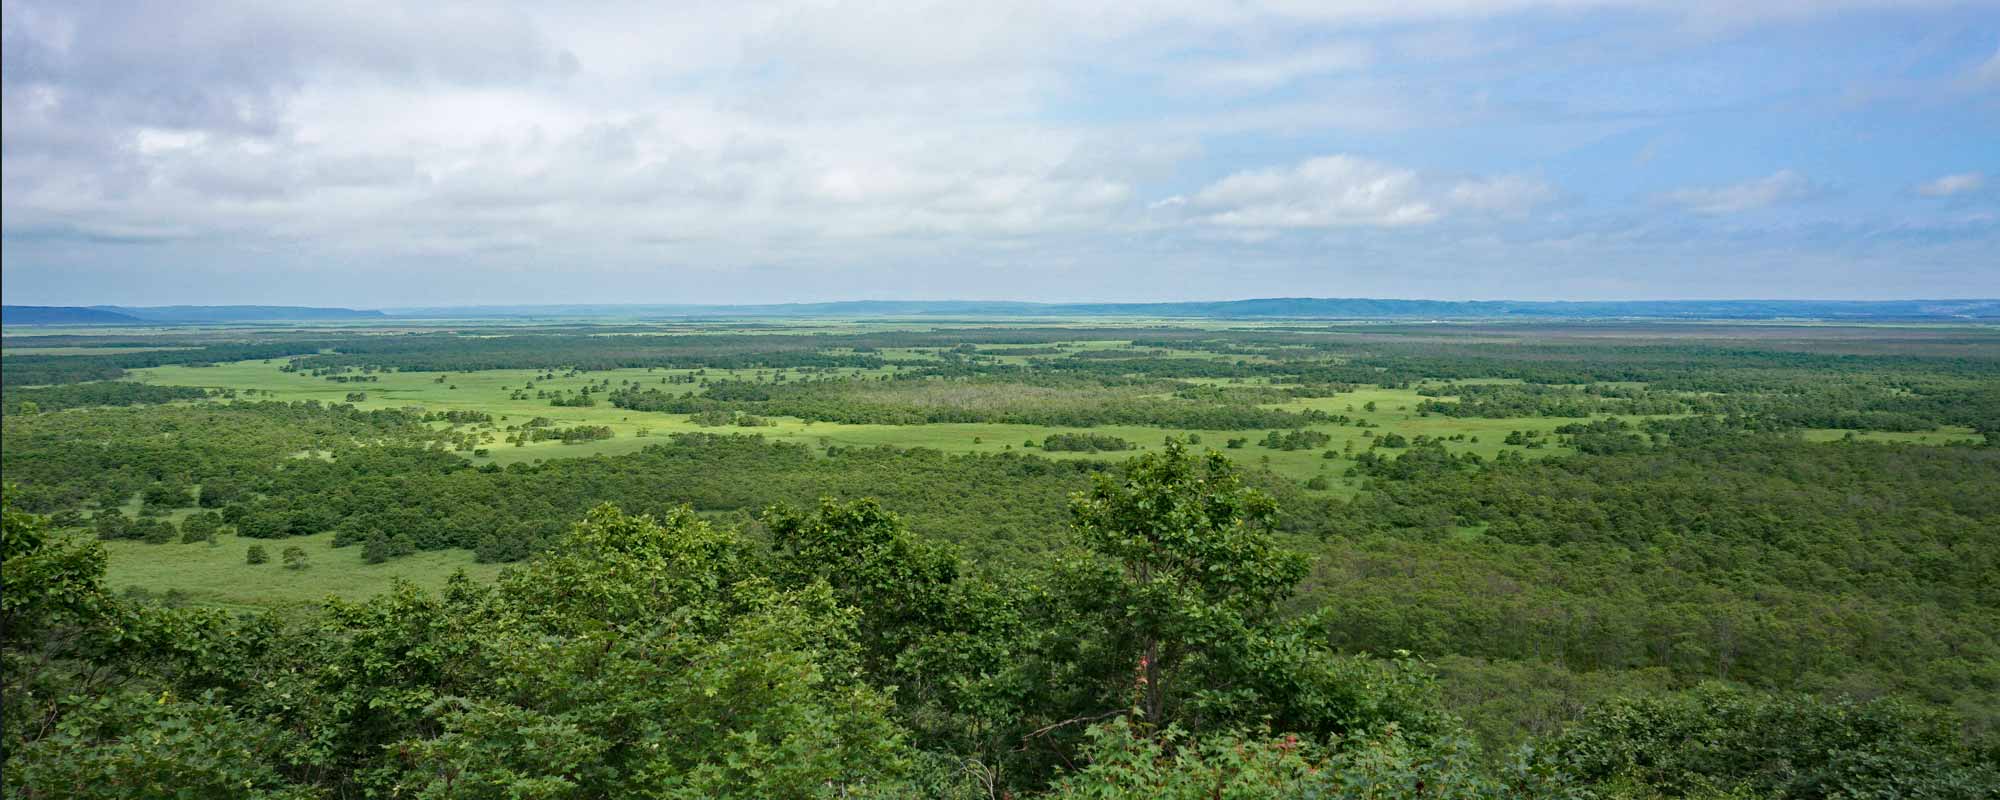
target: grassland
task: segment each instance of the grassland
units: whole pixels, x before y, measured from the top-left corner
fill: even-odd
[[[476,563],[470,550],[423,551],[377,564],[365,564],[359,547],[332,548],[332,532],[277,540],[262,540],[223,535],[215,544],[150,544],[128,540],[103,542],[109,554],[106,585],[120,592],[137,588],[158,596],[177,591],[189,603],[232,608],[253,608],[334,597],[358,600],[381,592],[400,579],[433,589],[441,585],[451,574],[461,569],[482,582],[498,575],[502,565]],[[306,569],[286,569],[279,556],[283,548],[300,547],[308,554]],[[246,550],[253,545],[263,545],[271,560],[261,565],[246,564]]]
[[[365,382],[343,382],[283,368],[287,362],[274,358],[203,366],[167,366],[132,370],[131,379],[158,384],[210,387],[248,399],[344,403],[356,392],[366,396],[352,403],[362,409],[419,408],[433,412],[470,411],[492,415],[492,424],[460,425],[455,430],[476,435],[479,451],[461,453],[476,464],[503,464],[633,453],[678,432],[750,433],[824,452],[829,448],[927,448],[950,453],[1031,452],[1050,459],[1123,459],[1136,453],[1046,452],[1030,444],[1075,428],[1013,423],[849,424],[770,415],[757,427],[710,427],[696,424],[689,414],[636,411],[600,403],[589,407],[553,406],[536,392],[569,393],[591,386],[658,388],[673,392],[704,392],[702,381],[795,382],[809,373],[769,369],[599,369],[571,375],[536,369],[502,369],[467,372],[382,371]],[[1362,490],[1361,480],[1345,476],[1351,461],[1337,456],[1366,451],[1385,433],[1436,438],[1450,451],[1492,458],[1509,451],[1531,458],[1568,453],[1554,436],[1536,436],[1537,448],[1503,443],[1512,431],[1543,435],[1584,418],[1525,417],[1494,419],[1419,413],[1424,401],[1446,399],[1404,388],[1365,385],[1328,397],[1302,398],[1263,407],[1292,412],[1319,411],[1368,425],[1319,424],[1308,427],[1330,437],[1323,447],[1288,451],[1259,447],[1262,430],[1210,430],[1142,425],[1098,425],[1088,431],[1132,441],[1143,453],[1169,437],[1198,438],[1200,447],[1301,482],[1317,478],[1327,496],[1350,497]],[[254,567],[244,564],[242,551],[251,542],[226,538],[218,546],[111,542],[111,584],[159,593],[177,589],[196,602],[231,606],[370,595],[398,578],[434,585],[459,567],[482,579],[497,574],[497,566],[476,564],[468,551],[432,551],[375,565],[363,564],[359,548],[333,549],[326,534],[267,543],[275,563]],[[855,386],[853,395],[881,404],[976,406],[985,410],[1050,403],[1089,403],[1092,392],[1028,388],[1011,395],[1005,383],[979,387]],[[704,323],[662,327],[675,333],[842,333],[935,327],[926,323],[766,322],[723,325]],[[1128,351],[1135,356],[1269,363],[1268,355],[1138,347],[1129,339],[1093,338],[1081,330],[1077,339],[1060,342],[1063,352],[1094,357]],[[509,428],[540,416],[559,426],[605,426],[612,438],[572,444],[553,440],[516,445],[508,441]],[[1852,435],[1863,440],[1942,445],[1977,437],[1970,428],[1947,427],[1925,432],[1854,432],[1822,429],[1803,432],[1810,441],[1833,441]],[[1046,345],[981,345],[977,359],[1021,367],[1052,348]],[[890,361],[939,363],[948,355],[942,347],[884,347],[870,352]],[[809,377],[883,378],[908,367],[817,369]],[[314,566],[302,572],[275,564],[277,550],[290,544],[308,548]],[[1362,325],[1347,337],[1410,338],[1414,330]],[[1266,386],[1265,379],[1184,378],[1182,384]],[[1101,392],[1128,400],[1170,390],[1122,385]],[[1486,377],[1428,384],[1512,383],[1519,380]],[[1589,340],[1595,329],[1561,328],[1562,335]],[[1490,340],[1507,344],[1511,330],[1497,327]],[[1684,336],[1709,332],[1699,326],[1674,330]],[[966,327],[1006,327],[989,319]],[[1232,439],[1248,440],[1242,447],[1225,446]],[[1603,386],[1643,386],[1600,380]],[[647,335],[620,331],[605,336]]]
[[[697,370],[631,369],[596,371],[544,380],[540,370],[494,370],[462,373],[384,372],[370,383],[340,383],[298,372],[280,372],[281,361],[247,361],[208,367],[162,367],[134,371],[146,382],[229,389],[259,399],[340,403],[351,393],[364,392],[367,398],[354,404],[364,409],[421,407],[429,411],[478,411],[494,416],[497,430],[541,416],[558,425],[600,425],[613,429],[614,438],[575,444],[547,441],[518,446],[507,444],[499,430],[488,431],[487,455],[470,457],[477,463],[506,463],[631,452],[659,442],[657,438],[680,432],[742,432],[819,447],[925,447],[953,453],[1005,452],[1065,429],[1039,425],[980,423],[909,425],[844,424],[775,416],[769,425],[751,428],[720,428],[697,426],[688,415],[631,411],[602,404],[591,407],[554,407],[545,399],[511,399],[512,392],[532,382],[537,390],[576,390],[608,379],[615,387],[627,381],[656,386],[664,378],[692,376]],[[1322,457],[1324,451],[1362,451],[1373,443],[1368,434],[1424,435],[1444,439],[1463,434],[1464,440],[1446,442],[1449,449],[1490,458],[1505,450],[1517,450],[1530,457],[1565,452],[1555,444],[1533,450],[1501,443],[1511,430],[1548,432],[1577,418],[1478,419],[1420,415],[1414,409],[1427,398],[1407,389],[1363,387],[1333,397],[1304,399],[1268,407],[1296,411],[1314,409],[1368,421],[1374,428],[1325,424],[1310,426],[1332,437],[1326,449],[1281,451],[1257,447],[1258,432],[1113,425],[1090,428],[1144,446],[1157,446],[1169,436],[1199,436],[1204,447],[1299,480],[1326,475],[1332,492],[1352,493],[1356,484],[1340,479],[1346,462]],[[699,370],[708,379],[768,381],[774,370]],[[894,373],[888,369],[843,369],[821,374],[865,378]],[[1033,451],[1054,459],[1100,458],[1102,454]],[[1237,450],[1224,447],[1230,438],[1250,438],[1253,443]],[[1083,347],[1121,347],[1125,342],[1083,342]],[[914,350],[893,355],[910,359],[935,354]],[[701,391],[695,384],[670,384],[675,391]]]

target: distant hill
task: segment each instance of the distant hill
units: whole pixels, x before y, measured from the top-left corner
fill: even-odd
[[[449,307],[392,309],[393,316],[444,318],[491,317],[876,317],[880,316],[1001,317],[1118,316],[1242,319],[1271,318],[1381,319],[1555,319],[1576,318],[1696,319],[1951,320],[2000,320],[2000,300],[1799,301],[1795,300],[1550,301],[1443,301],[1348,298],[1269,298],[1228,301],[1147,303],[1038,303],[995,301],[866,301],[755,305],[570,305]]]
[[[293,321],[313,321],[385,318],[383,312],[376,310],[361,310],[345,308],[234,305],[224,306],[180,306],[143,307],[97,306],[93,308],[129,316],[141,321],[168,323],[217,322]]]
[[[50,306],[28,306],[6,305],[0,307],[0,324],[53,325],[80,325],[141,324],[143,320],[127,314],[97,308]]]
[[[282,306],[47,307],[43,306],[4,306],[8,324],[151,324],[369,320],[423,318],[463,319],[499,317],[522,318],[631,317],[654,318],[795,317],[1049,318],[1082,316],[1235,319],[1685,319],[1738,320],[1803,319],[1815,320],[2000,321],[2000,299],[1853,301],[1757,300],[1575,301],[1447,301],[1352,298],[1263,298],[1242,300],[1147,303],[1039,303],[1004,301],[855,301],[763,305],[601,304],[438,307],[381,310]]]

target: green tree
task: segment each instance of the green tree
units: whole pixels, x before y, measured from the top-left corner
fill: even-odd
[[[1802,695],[1765,695],[1710,682],[1687,692],[1612,701],[1591,710],[1580,722],[1551,742],[1543,757],[1578,779],[1637,796],[1738,796],[1798,798],[1967,798],[2000,796],[2000,766],[1969,749],[1946,715],[1892,698],[1863,703],[1849,700],[1825,701]]]
[[[1072,499],[1073,532],[1086,552],[1063,560],[1058,578],[1082,606],[1113,615],[1100,635],[1114,648],[1124,650],[1128,670],[1136,677],[1137,709],[1149,724],[1164,726],[1179,712],[1181,704],[1221,699],[1205,696],[1199,682],[1181,674],[1192,661],[1200,671],[1243,645],[1252,628],[1271,622],[1277,604],[1307,572],[1304,557],[1278,548],[1268,532],[1277,508],[1270,496],[1244,486],[1229,459],[1213,452],[1199,458],[1175,441],[1163,451],[1135,458],[1117,475],[1098,476],[1091,490]]]
[[[246,551],[246,563],[252,565],[258,565],[267,563],[269,559],[266,551],[263,545],[259,544],[251,544]]]
[[[113,540],[126,538],[131,522],[119,508],[107,507],[96,512],[92,517],[92,526],[99,540]]]
[[[818,797],[891,790],[910,759],[886,697],[855,680],[854,614],[838,606],[824,581],[790,592],[744,572],[744,548],[733,532],[716,529],[683,508],[662,521],[622,514],[606,506],[570,530],[548,555],[504,579],[493,597],[493,623],[479,633],[500,683],[439,708],[440,731],[404,743],[414,767],[399,780],[419,797]]]

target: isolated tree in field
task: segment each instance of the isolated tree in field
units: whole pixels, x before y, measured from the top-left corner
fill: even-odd
[[[301,548],[296,546],[288,546],[281,552],[285,568],[295,570],[302,570],[308,567],[307,553]]]
[[[246,551],[246,563],[252,565],[259,565],[269,562],[268,554],[263,546],[252,544]]]

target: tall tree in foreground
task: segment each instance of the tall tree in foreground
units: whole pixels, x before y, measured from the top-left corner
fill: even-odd
[[[1270,529],[1276,506],[1267,495],[1245,486],[1230,460],[1219,454],[1194,455],[1177,441],[1130,461],[1119,474],[1099,476],[1094,487],[1071,501],[1077,547],[1059,560],[1040,608],[1047,610],[1033,629],[1045,632],[1040,647],[1045,684],[1055,688],[1047,723],[1052,729],[1130,713],[1142,730],[1195,732],[1261,724],[1318,738],[1373,730],[1392,723],[1419,738],[1447,727],[1429,671],[1413,661],[1337,655],[1326,647],[1312,620],[1281,618],[1280,607],[1306,573],[1306,559],[1277,546]]]

